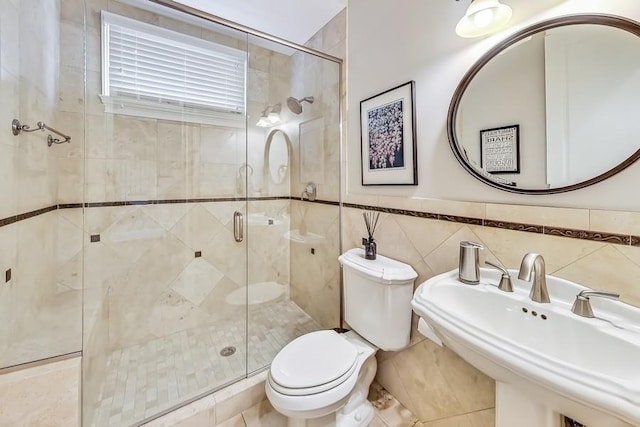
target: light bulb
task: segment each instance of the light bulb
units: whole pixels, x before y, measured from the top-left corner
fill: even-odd
[[[467,38],[470,37],[478,37],[490,34],[504,27],[509,21],[512,15],[512,11],[510,7],[499,2],[499,0],[473,0],[469,6],[464,16],[461,18],[456,27],[456,32],[459,36]]]
[[[275,125],[281,122],[281,119],[279,114],[274,112],[270,112],[267,118],[270,123]]]
[[[492,24],[494,17],[493,9],[485,9],[473,14],[472,19],[475,26],[479,28],[483,28],[488,26]]]
[[[272,124],[266,117],[262,116],[256,124],[256,126],[261,127],[268,127],[272,126]]]

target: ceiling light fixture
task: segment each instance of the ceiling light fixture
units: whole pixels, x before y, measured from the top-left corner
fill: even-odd
[[[469,38],[478,37],[490,34],[504,27],[510,21],[512,14],[512,9],[507,5],[502,4],[499,0],[472,0],[464,16],[461,18],[456,27],[456,34],[464,38]]]

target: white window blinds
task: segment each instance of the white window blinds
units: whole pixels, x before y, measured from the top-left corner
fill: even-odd
[[[129,107],[147,111],[136,115],[155,116],[165,119],[168,111],[178,109],[182,116],[186,113],[195,113],[203,118],[209,116],[221,117],[220,113],[245,115],[245,78],[246,56],[245,52],[102,11],[103,102],[116,112],[131,113],[116,110],[126,109],[130,99]]]

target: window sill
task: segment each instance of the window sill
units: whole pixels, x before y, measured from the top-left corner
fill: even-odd
[[[155,119],[228,127],[235,128],[245,128],[246,124],[246,118],[244,114],[238,114],[165,104],[154,103],[136,100],[130,98],[109,96],[100,95],[101,100],[104,105],[106,113]]]

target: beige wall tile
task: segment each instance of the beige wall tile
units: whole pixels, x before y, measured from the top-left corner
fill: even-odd
[[[118,2],[117,0],[108,0],[108,10],[114,13],[118,14],[137,20],[145,22],[150,24],[157,25],[159,24],[160,17],[156,14],[145,10],[139,9],[123,3]]]
[[[57,161],[58,167],[57,184],[58,184],[56,201],[59,203],[76,203],[83,200],[84,182],[84,160],[77,158],[59,158]]]
[[[82,251],[84,242],[84,237],[82,229],[82,224],[78,224],[73,221],[78,218],[66,219],[75,213],[81,213],[81,209],[69,209],[67,210],[76,212],[64,212],[66,208],[53,213],[55,214],[57,223],[56,250],[55,252],[57,265],[59,266],[67,262]]]
[[[492,204],[486,204],[486,218],[491,219],[504,221],[561,227],[582,229],[584,230],[589,229],[589,211],[585,209],[555,208],[551,207],[518,205]]]
[[[287,425],[287,418],[283,415],[279,413],[273,408],[268,400],[263,400],[263,401],[242,412],[243,417],[247,427],[277,427]]]
[[[429,199],[422,199],[421,207],[423,212],[428,212],[448,215],[452,215],[485,219],[485,212],[486,208],[484,203],[445,200]]]
[[[196,427],[215,424],[215,415],[216,403],[213,395],[209,395],[192,403],[182,407],[148,423],[143,426],[154,427]]]
[[[21,37],[21,29],[19,25],[20,21],[20,11],[17,4],[5,1],[3,4],[2,24],[0,28],[0,36],[4,40],[19,41]],[[20,64],[19,43],[4,43],[0,49],[0,62],[5,69],[15,75],[19,75],[20,71]]]
[[[460,223],[449,222],[398,215],[397,221],[407,237],[409,242],[418,252],[423,257],[427,256],[463,227],[464,225]]]
[[[173,228],[179,220],[183,218],[194,206],[193,204],[180,203],[178,204],[168,204],[148,205],[144,205],[142,209],[146,215],[150,217],[166,230]],[[217,203],[216,204],[225,205],[228,203]]]
[[[607,245],[599,249],[555,272],[553,274],[591,288],[619,292],[622,300],[633,305],[640,306],[640,289],[637,283],[637,279],[640,274],[640,266],[633,262],[619,250],[616,245]]]
[[[86,131],[86,139],[85,150],[87,159],[103,159],[107,158],[107,141],[113,132],[113,116],[111,115],[107,116],[102,114],[86,114],[84,118]]]
[[[115,159],[156,160],[158,153],[158,134],[159,128],[157,120],[137,118],[132,117],[115,115],[113,119],[113,125],[111,137],[108,141],[108,147],[107,154],[108,158]]]
[[[405,198],[401,197],[379,196],[378,199],[378,205],[384,207],[399,209],[403,209],[416,211],[420,211],[423,199]]]
[[[73,23],[82,25],[84,22],[84,0],[66,0],[60,4],[60,17],[61,21],[68,21]]]
[[[591,253],[603,247],[604,243],[531,233],[475,226],[473,230],[482,240],[482,241],[503,264],[509,268],[519,268],[523,256],[529,252],[539,253],[544,257],[547,274],[553,274],[560,269]]]
[[[202,30],[199,26],[189,22],[185,22],[170,18],[166,16],[158,15],[158,26],[177,32],[194,37],[199,38],[201,37]]]
[[[82,68],[78,68],[63,66],[60,69],[58,108],[61,111],[76,113],[84,113],[84,88],[82,82],[84,82],[84,73]]]
[[[496,256],[492,251],[492,247],[485,241],[483,237],[477,230],[483,227],[473,228],[465,225],[452,235],[440,245],[424,257],[424,260],[435,274],[440,274],[458,267],[459,259],[459,249],[461,241],[473,241],[484,245],[485,249],[480,251],[480,263],[484,264],[485,260],[495,260]]]
[[[495,409],[486,409],[488,410],[477,411],[466,415],[470,419],[472,427],[495,427]]]
[[[215,427],[246,427],[246,424],[242,415],[243,414],[238,414],[238,415],[231,418],[221,423],[216,425]]]
[[[220,233],[224,227],[219,221],[204,208],[196,204],[188,213],[181,218],[171,230],[171,233],[175,235],[187,245],[195,251],[200,250],[208,244],[214,236]]]
[[[157,173],[158,163],[154,160],[145,160],[129,159],[125,160],[113,159],[107,159],[106,164],[105,187],[105,201],[123,201],[155,199],[157,195]],[[88,184],[91,189],[91,183]]]
[[[391,361],[396,367],[398,375],[410,398],[412,407],[407,406],[422,421],[428,421],[453,416],[475,410],[493,407],[493,381],[462,361],[448,349],[439,347],[426,340],[396,355]]]
[[[84,53],[85,35],[82,23],[77,23],[61,21],[60,26],[60,62],[66,66],[84,69]]]
[[[376,374],[376,381],[387,390],[405,407],[412,413],[416,413],[416,407],[412,398],[401,379],[399,369],[390,356],[386,360],[380,361],[380,351],[376,356],[379,360],[377,373]],[[414,366],[408,367],[409,366],[400,369],[414,369]],[[417,398],[425,397],[421,395]],[[408,351],[409,349],[403,350]]]
[[[16,149],[10,145],[0,144],[0,195],[4,203],[0,203],[0,218],[6,218],[17,214],[17,193],[16,189],[17,185],[16,156]]]
[[[324,327],[335,327],[339,322],[339,296],[340,271],[337,259],[339,255],[339,231],[338,210],[335,206],[320,205],[297,201],[292,201],[291,206],[291,228],[296,234],[306,227],[307,237],[316,239],[305,243],[293,240],[286,243],[290,248],[291,259],[290,263],[291,273],[291,298],[306,312]],[[313,247],[315,254],[311,253]]]
[[[79,401],[80,359],[76,358],[5,374],[0,376],[0,425],[22,426],[47,425],[64,427],[62,426],[79,426]]]
[[[107,200],[106,192],[107,166],[107,161],[104,159],[86,159],[85,162],[86,167],[85,180],[85,202],[102,202]]]
[[[640,235],[640,212],[625,212],[617,211],[595,210],[590,210],[590,230],[624,234]]]
[[[640,265],[640,246],[630,246],[616,245],[615,248],[624,255],[637,265]]]
[[[224,389],[214,393],[217,407],[216,412],[216,423],[219,424],[263,401],[266,399],[264,384],[267,374],[267,370],[227,387]]]

